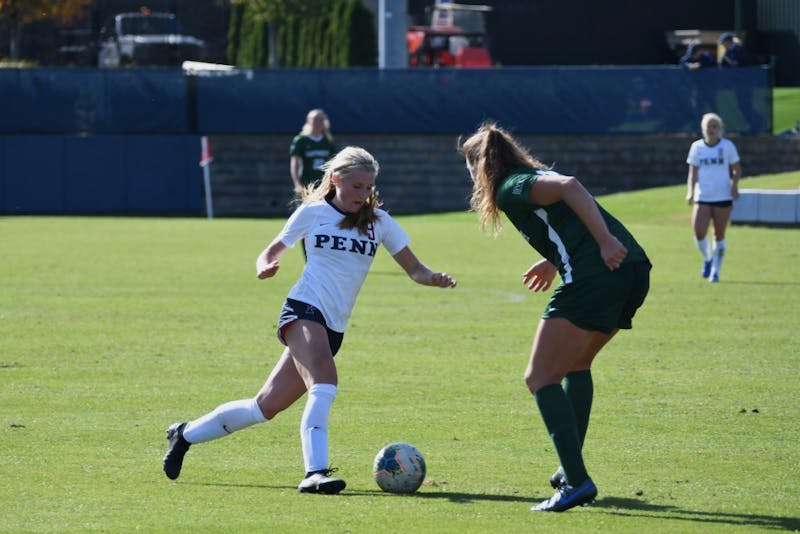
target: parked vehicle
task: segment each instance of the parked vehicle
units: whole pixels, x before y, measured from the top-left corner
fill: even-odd
[[[206,59],[208,45],[205,41],[182,33],[179,21],[175,14],[154,12],[144,9],[139,12],[123,13],[117,14],[101,31],[98,58],[98,67],[147,66],[180,66],[184,60],[201,61]]]
[[[493,63],[489,50],[484,18],[486,13],[491,11],[492,7],[484,5],[471,5],[447,3],[438,3],[433,6],[430,25],[409,27],[406,38],[409,55],[409,65],[413,67],[491,67]]]

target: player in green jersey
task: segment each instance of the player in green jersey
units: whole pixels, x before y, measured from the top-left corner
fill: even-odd
[[[577,179],[554,172],[532,157],[511,134],[492,123],[485,123],[459,146],[474,184],[470,205],[478,215],[482,228],[496,234],[501,229],[501,211],[544,259],[533,264],[522,276],[523,283],[533,291],[547,290],[558,273],[562,280],[546,307],[538,326],[525,376],[526,384],[535,397],[539,410],[556,449],[561,465],[549,482],[557,490],[553,497],[533,507],[534,511],[562,511],[594,501],[598,490],[587,472],[581,453],[588,425],[593,395],[593,383],[590,370],[594,358],[619,330],[631,328],[631,319],[644,300],[649,288],[650,263],[644,251],[623,225],[598,204]]]
[[[322,180],[324,173],[322,166],[337,152],[330,129],[330,121],[327,115],[322,109],[317,108],[309,111],[300,133],[293,138],[289,149],[290,159],[290,174],[293,182],[294,196],[289,205],[292,211],[302,203],[305,189],[316,185]],[[301,241],[301,247],[304,258],[306,257],[305,242]]]
[[[295,193],[298,198],[306,187],[321,180],[324,173],[321,166],[335,154],[336,150],[330,130],[330,122],[323,109],[312,109],[307,115],[306,120],[300,133],[293,138],[289,149],[290,159],[290,173],[293,183]]]

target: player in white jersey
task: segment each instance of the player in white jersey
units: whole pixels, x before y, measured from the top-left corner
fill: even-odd
[[[265,422],[290,406],[308,391],[307,399],[301,422],[301,442],[306,475],[297,488],[299,492],[335,494],[344,489],[346,484],[342,479],[334,477],[328,463],[328,422],[330,410],[337,392],[338,377],[334,357],[339,349],[354,303],[379,247],[383,245],[413,281],[423,285],[445,288],[455,286],[457,282],[445,273],[432,271],[420,262],[408,246],[409,238],[389,214],[380,209],[374,182],[379,170],[378,162],[365,149],[347,146],[324,165],[325,173],[320,183],[310,185],[305,191],[303,203],[290,217],[278,235],[257,258],[256,270],[259,280],[273,277],[279,269],[279,261],[288,248],[304,238],[307,258],[302,275],[290,291],[279,317],[278,336],[286,348],[260,391],[252,398],[225,403],[200,418],[184,423],[175,423],[168,430],[169,449],[162,462],[166,476],[173,480],[179,476],[184,456],[192,444],[213,440],[258,423]]]
[[[696,243],[703,256],[704,262],[701,274],[711,282],[717,282],[726,250],[725,233],[731,214],[733,201],[739,197],[738,182],[741,176],[740,159],[735,145],[728,139],[722,137],[723,127],[722,119],[714,113],[706,113],[701,120],[703,139],[697,140],[691,145],[687,159],[688,169],[686,202],[690,205],[694,204],[692,220]],[[707,234],[710,220],[714,223],[714,246],[710,248]]]

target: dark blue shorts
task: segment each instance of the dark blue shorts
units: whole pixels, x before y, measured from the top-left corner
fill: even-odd
[[[296,321],[302,319],[316,322],[325,327],[328,335],[329,344],[332,354],[335,356],[340,348],[343,341],[343,333],[336,332],[328,328],[322,312],[314,306],[294,299],[287,298],[281,310],[279,318],[277,336],[281,343],[286,345],[284,334],[290,325]]]
[[[723,201],[698,201],[697,204],[700,205],[707,205],[713,207],[720,207],[724,208],[728,207],[732,207],[734,201],[730,200]]]

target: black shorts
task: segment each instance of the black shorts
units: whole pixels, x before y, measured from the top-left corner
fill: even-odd
[[[633,263],[623,264],[619,269],[602,273],[567,284],[560,285],[555,291],[542,316],[545,319],[558,317],[565,318],[581,329],[609,334],[616,329],[632,329],[632,319],[637,309],[642,305],[649,290],[649,272],[652,266],[648,261]]]
[[[697,201],[696,203],[699,205],[707,205],[713,207],[719,207],[723,208],[730,207],[734,204],[732,200],[727,200],[725,201],[716,201],[712,202],[704,201]]]
[[[302,319],[316,322],[324,326],[327,332],[329,344],[333,356],[335,356],[339,350],[343,341],[343,333],[337,332],[328,328],[322,312],[314,306],[294,299],[287,298],[281,310],[278,323],[277,336],[281,343],[286,345],[284,334],[287,328],[295,321]]]

